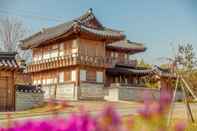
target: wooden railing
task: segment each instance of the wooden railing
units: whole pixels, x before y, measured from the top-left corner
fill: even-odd
[[[112,67],[116,64],[119,63],[124,64],[128,64],[132,65],[136,64],[136,60],[126,61],[127,60],[123,61],[118,59],[111,58],[107,58],[99,56],[89,56],[76,53],[68,55],[64,56],[60,56],[55,58],[43,59],[29,64],[28,63],[27,72],[35,72],[52,69],[64,67],[76,65],[80,64],[83,65],[87,65],[97,67]]]

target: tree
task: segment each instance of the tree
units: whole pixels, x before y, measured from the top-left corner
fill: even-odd
[[[178,48],[178,56],[180,65],[182,65],[182,66],[185,71],[191,71],[196,65],[195,53],[194,53],[192,44],[186,44],[184,45],[179,45]]]
[[[29,52],[20,50],[19,46],[18,48],[19,41],[25,37],[28,33],[28,31],[26,27],[24,26],[23,22],[16,18],[12,18],[4,17],[5,18],[0,18],[0,43],[1,47],[0,50],[4,51],[13,52],[18,52],[19,56],[26,60],[30,57],[30,53]]]
[[[187,44],[183,45],[179,45],[178,47],[178,51],[177,60],[180,66],[181,64],[182,68],[179,69],[179,73],[181,73],[181,74],[187,82],[192,89],[193,89],[196,94],[197,92],[197,85],[196,87],[197,81],[196,83],[197,77],[197,70],[195,69],[197,61],[196,60],[195,54],[193,48],[192,44]]]
[[[160,67],[164,69],[169,69],[169,64],[161,64]]]
[[[136,66],[146,68],[151,68],[151,65],[146,63],[145,63],[143,59],[142,58],[139,62],[138,60],[138,65]]]

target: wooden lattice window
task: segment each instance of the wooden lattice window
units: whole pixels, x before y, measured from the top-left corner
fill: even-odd
[[[65,70],[67,71],[64,71],[64,80],[66,81],[70,81],[71,79],[71,72],[69,70]]]
[[[59,83],[63,83],[64,81],[64,72],[62,71],[63,72],[59,72]]]
[[[124,59],[127,60],[128,60],[128,54],[124,54]]]
[[[103,72],[96,72],[96,82],[101,83],[103,83]]]
[[[49,52],[50,52],[50,58],[58,57],[58,45],[53,45]]]
[[[94,82],[96,82],[96,71],[92,70],[88,70],[87,73],[87,81]]]
[[[71,81],[76,81],[76,70],[72,70],[71,73]]]
[[[59,56],[64,56],[64,43],[61,43],[59,47]]]
[[[82,70],[84,69],[80,70],[80,80],[82,81],[86,81],[86,70]]]
[[[71,44],[67,42],[67,43],[64,44],[64,48],[65,52],[66,55],[70,55],[71,51]]]

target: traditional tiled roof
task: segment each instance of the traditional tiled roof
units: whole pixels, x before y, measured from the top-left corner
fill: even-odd
[[[145,48],[144,44],[135,42],[132,42],[128,40],[120,40],[122,41],[117,41],[107,45],[107,47],[106,45],[107,49],[120,50],[122,50],[129,53],[133,53],[144,52],[146,50],[146,46]]]
[[[143,76],[152,75],[157,75],[161,77],[166,77],[175,78],[176,76],[168,70],[163,69],[157,66],[155,66],[152,68],[147,69],[147,68],[130,67],[117,66],[116,67],[107,69],[107,71],[106,72],[111,75],[113,74],[114,75],[122,75],[120,74],[129,75]]]
[[[0,69],[19,69],[19,67],[15,59],[16,53],[14,52],[15,53],[4,52],[0,52]]]
[[[43,93],[43,89],[42,91],[41,87],[32,85],[16,85],[16,91],[19,92],[32,93]]]
[[[122,74],[127,75],[132,75],[141,76],[145,76],[151,74],[152,72],[153,74],[152,69],[144,69],[130,68],[118,67],[114,67],[116,68],[110,68],[106,70],[107,74],[114,75],[124,75]]]
[[[92,8],[85,13],[85,14],[78,18],[68,22],[58,25],[54,27],[49,28],[45,28],[31,36],[21,41],[20,47],[23,49],[27,49],[39,46],[40,45],[44,43],[42,42],[48,41],[54,39],[58,39],[58,38],[70,36],[70,35],[75,34],[81,33],[87,35],[87,34],[101,40],[109,40],[114,41],[121,40],[125,38],[125,36],[123,33],[123,32],[111,29],[105,27],[99,22],[95,16],[92,11]]]
[[[153,68],[153,72],[158,75],[164,77],[171,77],[175,78],[176,76],[177,75],[173,73],[168,69],[164,69],[158,66],[154,66]]]

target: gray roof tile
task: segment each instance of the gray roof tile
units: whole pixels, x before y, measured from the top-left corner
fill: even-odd
[[[29,37],[21,41],[20,47],[23,49],[26,49],[39,46],[41,44],[46,41],[57,37],[67,33],[70,32],[74,32],[75,27],[76,29],[76,24],[80,29],[80,31],[82,31],[93,34],[93,35],[97,35],[104,38],[116,38],[120,40],[124,38],[125,36],[122,32],[104,27],[97,19],[93,13],[91,9],[85,13],[85,14],[78,18],[62,24],[49,28],[44,28],[40,31]],[[91,23],[93,19],[97,26],[93,26]]]
[[[107,48],[110,49],[119,49],[117,50],[121,49],[126,50],[128,52],[134,52],[132,51],[138,52],[142,52],[146,50],[146,46],[145,48],[144,44],[135,42],[132,42],[128,40],[123,40],[115,42],[114,42],[110,44],[107,45]]]
[[[10,68],[12,69],[19,68],[19,67],[15,59],[16,53],[2,52],[0,52],[0,67],[2,68],[4,68],[9,69],[7,68],[11,69]]]

